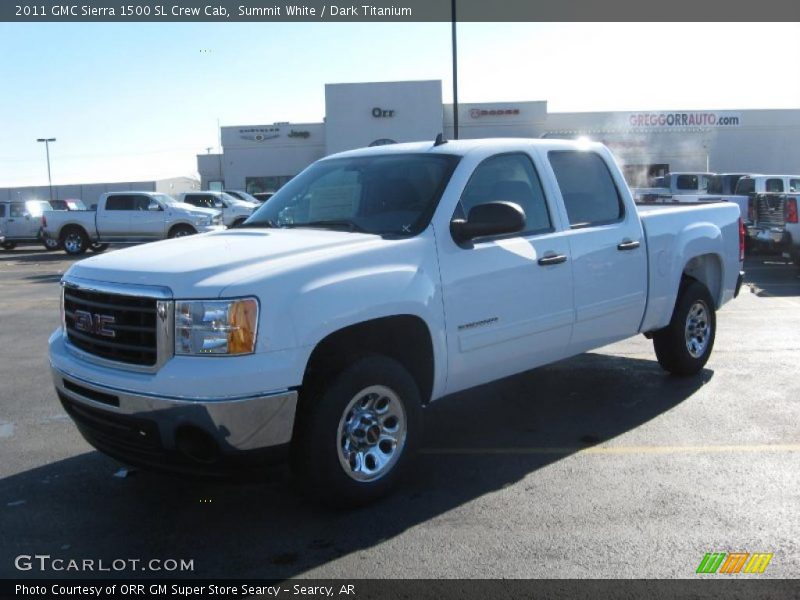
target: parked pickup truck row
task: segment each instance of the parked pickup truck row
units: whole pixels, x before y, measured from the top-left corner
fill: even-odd
[[[197,207],[177,201],[169,195],[151,192],[112,192],[101,195],[95,210],[75,211],[44,211],[42,225],[44,237],[62,246],[68,254],[79,255],[91,247],[95,250],[102,250],[110,243],[136,243],[180,237],[200,232],[220,231],[224,229],[220,210]]]
[[[126,249],[74,263],[63,278],[62,324],[48,340],[56,395],[85,438],[98,449],[122,461],[147,468],[196,473],[228,474],[243,467],[258,470],[264,462],[288,457],[300,482],[317,497],[336,504],[362,504],[387,492],[407,466],[419,442],[425,406],[451,394],[639,334],[653,339],[657,361],[669,372],[688,377],[702,370],[714,347],[717,309],[737,295],[742,278],[743,234],[738,208],[730,203],[637,207],[611,153],[603,145],[559,140],[473,140],[400,144],[345,152],[317,161],[289,182],[238,228]],[[620,393],[636,394],[620,371]]]

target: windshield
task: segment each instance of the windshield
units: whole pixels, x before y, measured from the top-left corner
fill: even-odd
[[[86,205],[80,200],[74,200],[70,199],[65,201],[66,206],[69,207],[69,210],[86,210]]]
[[[25,207],[28,213],[33,217],[37,217],[41,216],[43,212],[51,210],[51,205],[46,201],[26,201]]]
[[[736,195],[749,195],[755,191],[755,180],[750,178],[743,177],[737,182],[735,191]]]
[[[415,235],[426,227],[442,193],[459,159],[457,156],[440,154],[386,154],[382,155],[324,160],[313,164],[279,190],[247,220],[246,227],[315,227],[359,231],[375,234],[402,235]]]
[[[237,190],[238,191],[226,191],[225,193],[235,197],[240,200],[247,202],[256,204],[260,204],[259,200],[252,195],[246,192]]]

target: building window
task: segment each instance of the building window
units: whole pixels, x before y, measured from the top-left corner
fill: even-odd
[[[250,193],[275,192],[293,178],[287,175],[284,176],[245,177],[246,192]]]
[[[224,186],[224,182],[222,181],[209,181],[208,184],[208,190],[211,191],[223,191]]]

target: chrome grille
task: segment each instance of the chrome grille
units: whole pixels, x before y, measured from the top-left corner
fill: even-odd
[[[782,228],[785,224],[785,208],[786,196],[777,194],[759,194],[756,198],[756,222],[758,226],[771,228],[773,227]]]
[[[64,279],[62,290],[62,322],[69,349],[85,360],[109,366],[147,372],[154,372],[173,356],[174,303],[169,289],[160,287],[109,284],[89,281],[77,278]]]

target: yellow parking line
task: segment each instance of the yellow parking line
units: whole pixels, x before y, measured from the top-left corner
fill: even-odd
[[[800,444],[763,444],[759,445],[712,445],[690,446],[601,446],[579,447],[518,447],[458,448],[426,448],[421,450],[421,454],[454,455],[535,455],[548,454],[566,455],[575,453],[592,454],[661,454],[686,453],[690,454],[707,453],[749,453],[772,452],[800,452]]]

